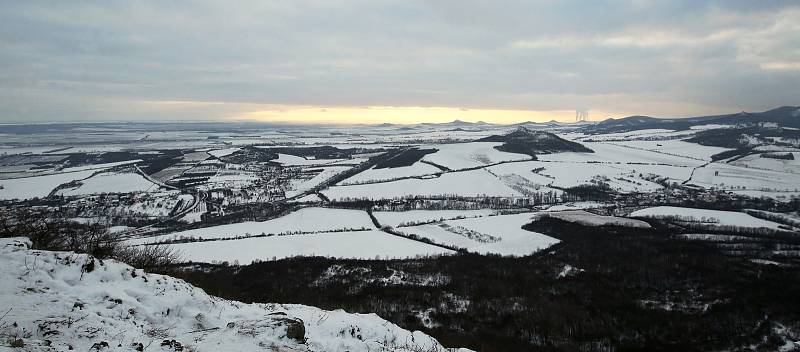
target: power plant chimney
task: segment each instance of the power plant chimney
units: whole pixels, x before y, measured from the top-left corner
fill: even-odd
[[[589,113],[588,110],[576,110],[576,122],[584,122],[588,121],[589,117]]]

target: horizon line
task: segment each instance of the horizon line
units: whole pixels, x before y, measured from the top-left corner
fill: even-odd
[[[376,126],[385,125],[400,126],[462,124],[469,125],[487,125],[508,126],[526,124],[536,124],[541,125],[553,123],[566,124],[591,123],[635,117],[643,117],[659,119],[687,119],[701,117],[733,115],[743,113],[760,113],[783,108],[800,108],[800,106],[792,105],[779,105],[781,106],[760,111],[744,111],[718,114],[674,117],[653,116],[638,114],[632,114],[616,117],[608,117],[601,119],[590,119],[586,121],[577,121],[553,118],[538,122],[531,119],[503,122],[491,122],[487,119],[465,118],[455,118],[451,120],[439,121],[433,119],[409,122],[401,121],[390,121],[384,120],[372,122],[339,120],[316,120],[294,121],[286,119],[273,119],[256,117],[261,112],[249,113],[247,117],[224,117],[192,119],[183,119],[177,118],[166,120],[160,120],[149,118],[141,119],[77,120],[26,122],[19,121],[11,122],[0,122],[0,126],[38,125],[77,124],[196,124],[202,123],[225,124],[223,123],[274,125],[285,126]],[[418,107],[405,107],[409,109],[456,109],[454,108]],[[461,109],[465,111],[494,111],[487,109]],[[554,112],[558,111],[563,115],[567,110],[551,110]],[[319,108],[326,111],[328,108]],[[517,110],[521,113],[527,111]]]

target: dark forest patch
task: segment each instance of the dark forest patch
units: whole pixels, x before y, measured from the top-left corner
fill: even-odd
[[[223,162],[235,163],[258,162],[265,162],[277,159],[279,154],[286,154],[304,158],[321,159],[346,159],[358,154],[381,152],[386,151],[381,148],[350,148],[342,149],[330,146],[286,147],[263,147],[249,146],[230,155],[220,158]]]
[[[795,160],[795,158],[793,153],[763,153],[759,156],[762,158],[768,158],[782,160]]]
[[[392,168],[410,166],[422,159],[425,155],[437,152],[437,149],[429,149],[409,148],[404,150],[400,153],[390,158],[381,161],[375,165],[374,169]]]
[[[342,149],[330,146],[313,146],[309,147],[278,147],[258,148],[268,152],[278,154],[276,153],[287,154],[305,158],[324,159],[344,159],[349,158],[355,154],[361,154],[379,152],[385,151],[384,149],[378,148],[374,149],[370,148],[350,148]]]
[[[726,151],[715,154],[711,156],[712,161],[717,161],[726,159],[731,158],[738,157],[740,158],[752,153],[753,149],[751,148],[739,148],[735,149]]]
[[[759,265],[737,258],[723,255],[709,244],[673,239],[666,228],[636,229],[620,227],[587,227],[554,219],[543,219],[525,227],[561,239],[561,243],[532,256],[517,258],[463,254],[446,257],[402,260],[341,260],[321,258],[294,258],[239,267],[219,265],[195,265],[198,270],[184,272],[182,277],[214,294],[247,302],[303,303],[329,309],[344,309],[351,312],[373,312],[405,328],[425,331],[449,346],[466,347],[481,351],[568,351],[581,350],[674,351],[729,350],[753,345],[770,350],[782,341],[773,328],[781,324],[797,331],[800,326],[800,307],[795,303],[800,291],[800,273],[797,268]],[[420,317],[427,315],[432,323],[426,327]]]
[[[74,153],[68,154],[65,163],[68,166],[80,166],[120,162],[132,160],[143,160],[137,163],[142,170],[147,174],[153,174],[166,168],[181,160],[182,152],[179,150],[157,150],[156,153],[149,153],[145,154],[134,152],[124,151],[97,153]]]
[[[535,158],[535,154],[545,154],[561,152],[586,152],[591,153],[594,151],[579,143],[566,140],[550,132],[528,130],[522,126],[516,130],[505,135],[495,135],[476,140],[479,142],[502,142],[503,144],[494,148],[502,151],[529,155]]]
[[[701,145],[740,149],[752,148],[754,144],[773,144],[778,145],[791,146],[790,144],[777,142],[768,138],[800,139],[800,131],[796,130],[777,127],[767,127],[759,125],[750,125],[748,126],[741,126],[734,128],[727,128],[704,130],[699,132],[693,137],[685,141],[696,143]],[[753,142],[757,139],[758,143]]]

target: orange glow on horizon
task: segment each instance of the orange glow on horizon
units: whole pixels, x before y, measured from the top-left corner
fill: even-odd
[[[383,106],[372,106],[368,107],[291,107],[280,109],[261,110],[245,113],[242,119],[251,120],[289,123],[294,122],[333,124],[378,124],[383,123],[406,124],[450,122],[456,120],[471,122],[483,121],[488,123],[507,124],[529,121],[538,122],[544,122],[552,120],[563,121],[574,121],[575,112],[559,110],[553,111],[509,110],[499,109],[468,109],[444,107],[405,107]]]
[[[243,120],[280,123],[337,124],[374,124],[389,123],[398,124],[443,123],[458,120],[469,122],[481,121],[496,124],[511,124],[529,121],[534,122],[545,122],[553,120],[564,122],[571,122],[575,120],[575,110],[531,110],[447,107],[399,106],[354,106],[350,107],[334,106],[286,105],[236,102],[175,100],[162,100],[158,101],[139,101],[140,105],[153,113],[166,111],[208,116],[212,118],[224,118],[228,120]],[[590,120],[598,121],[610,117],[628,116],[624,114],[593,110],[590,113]]]

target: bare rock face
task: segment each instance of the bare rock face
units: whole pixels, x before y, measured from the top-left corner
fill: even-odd
[[[304,324],[302,320],[298,318],[292,319],[287,317],[284,322],[286,323],[286,334],[287,338],[292,339],[300,343],[305,343],[305,328]]]
[[[304,344],[306,341],[305,333],[306,333],[303,319],[288,316],[285,312],[276,312],[268,315],[262,319],[248,320],[243,320],[230,322],[226,325],[228,329],[234,329],[236,334],[252,338],[255,338],[265,334],[273,334],[277,331],[285,331],[282,336],[277,337],[290,339],[299,344]]]

